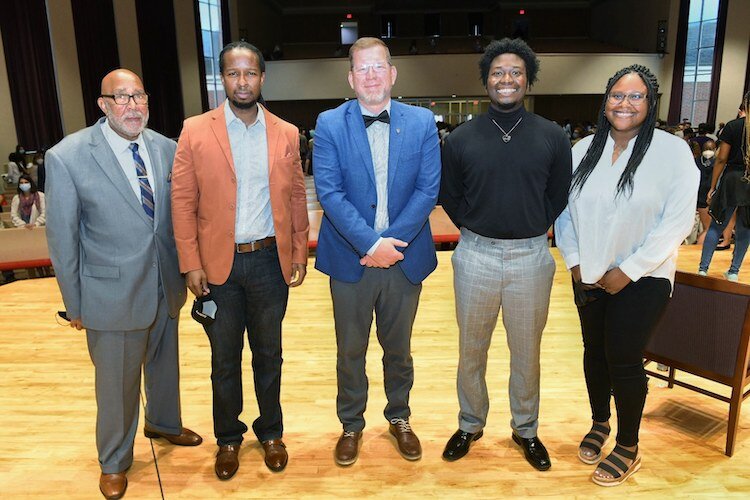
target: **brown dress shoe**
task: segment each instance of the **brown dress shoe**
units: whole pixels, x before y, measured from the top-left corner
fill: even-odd
[[[270,470],[274,472],[280,472],[286,467],[288,460],[288,456],[285,445],[281,439],[271,440],[261,442],[265,452],[265,463]]]
[[[227,480],[234,476],[239,467],[239,459],[238,457],[240,446],[239,444],[221,445],[216,457],[215,472],[218,478],[222,480]]]
[[[344,431],[336,444],[334,457],[337,464],[343,466],[351,465],[356,462],[358,457],[359,443],[362,433],[360,432],[348,431]]]
[[[202,443],[202,437],[189,429],[183,427],[181,433],[177,435],[168,434],[164,433],[144,427],[144,435],[148,438],[164,438],[174,445],[183,446],[196,446]]]
[[[399,451],[403,458],[413,461],[421,458],[422,454],[421,443],[410,427],[408,420],[401,418],[394,418],[390,420],[389,431],[396,439]]]
[[[102,473],[100,477],[99,486],[101,492],[104,497],[109,500],[116,500],[123,497],[127,488],[127,480],[125,471],[113,474],[108,474]]]

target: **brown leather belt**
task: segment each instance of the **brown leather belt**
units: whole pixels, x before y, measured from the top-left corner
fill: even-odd
[[[266,238],[247,243],[235,244],[235,249],[237,253],[247,253],[256,251],[261,249],[270,247],[276,244],[275,236],[271,236]]]

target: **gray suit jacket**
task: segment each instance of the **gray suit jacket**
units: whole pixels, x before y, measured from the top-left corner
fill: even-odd
[[[151,130],[144,130],[143,135],[152,165],[156,197],[154,224],[148,219],[101,130],[102,119],[94,125],[66,137],[46,153],[47,239],[51,258],[69,318],[82,318],[84,327],[94,330],[121,331],[145,329],[155,320],[160,283],[171,317],[176,317],[186,298],[185,282],[179,272],[171,218],[171,170],[176,146],[175,142]]]

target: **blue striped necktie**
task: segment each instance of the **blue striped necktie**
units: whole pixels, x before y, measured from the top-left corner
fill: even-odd
[[[141,200],[143,208],[146,214],[153,223],[154,217],[154,202],[153,191],[148,180],[146,167],[144,162],[138,151],[139,147],[137,143],[131,143],[128,149],[131,149],[136,168],[137,177],[141,193]]]

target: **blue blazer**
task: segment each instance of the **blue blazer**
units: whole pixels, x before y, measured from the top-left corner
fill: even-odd
[[[438,196],[441,169],[439,143],[433,113],[428,110],[392,101],[389,146],[388,175],[388,201],[389,227],[380,235],[373,229],[376,211],[377,197],[373,162],[358,100],[351,100],[338,107],[320,114],[316,125],[313,151],[315,184],[318,198],[324,210],[316,253],[316,269],[339,281],[357,283],[363,275],[364,267],[358,262],[380,237],[393,237],[407,242],[409,246],[403,249],[404,259],[397,264],[410,282],[417,284],[424,280],[437,266],[436,255],[428,220]]]

